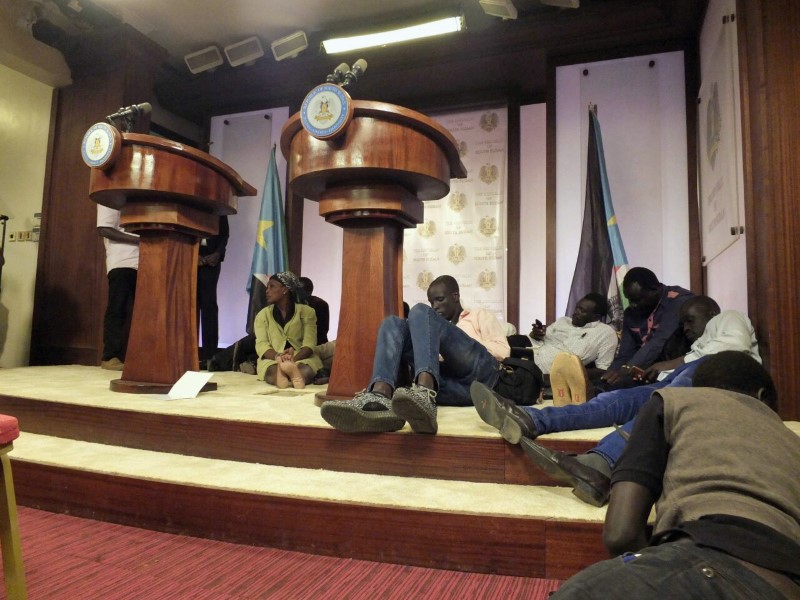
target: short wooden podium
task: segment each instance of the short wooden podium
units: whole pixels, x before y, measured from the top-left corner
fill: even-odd
[[[449,193],[451,178],[464,178],[467,172],[460,160],[455,140],[445,128],[424,115],[398,106],[373,101],[354,101],[353,118],[343,133],[332,140],[320,140],[309,134],[302,126],[300,113],[294,114],[282,129],[281,149],[289,164],[289,184],[294,194],[318,201],[321,216],[344,229],[341,308],[333,367],[326,394],[319,395],[319,400],[350,398],[369,383],[378,328],[386,315],[402,315],[402,263],[403,229],[423,222],[423,200],[439,199]]]
[[[109,168],[91,170],[90,197],[97,203],[120,210],[120,223],[126,231],[140,234],[140,255],[135,303],[122,378],[110,382],[113,391],[140,393],[166,393],[185,372],[199,368],[196,303],[196,293],[199,238],[218,234],[219,215],[236,214],[237,196],[254,196],[258,191],[247,183],[231,168],[214,157],[190,147],[150,135],[129,133],[123,134],[120,154]],[[216,383],[209,383],[204,390],[216,389]]]

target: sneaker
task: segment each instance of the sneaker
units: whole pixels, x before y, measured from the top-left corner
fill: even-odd
[[[112,357],[111,359],[101,361],[100,368],[107,370],[118,371],[122,371],[124,367],[124,363],[120,359],[116,357]]]
[[[436,391],[414,384],[410,387],[400,387],[395,390],[392,399],[392,408],[397,416],[408,422],[414,432],[434,434],[438,432],[436,397]]]
[[[563,406],[569,404],[582,404],[591,398],[592,389],[586,369],[577,355],[563,352],[556,356],[551,368],[550,379],[553,392],[553,400],[554,406]]]
[[[322,403],[320,411],[321,416],[326,422],[339,431],[350,433],[375,433],[396,431],[403,428],[405,421],[397,416],[389,406],[390,400],[383,396],[374,392],[363,390],[355,395],[352,400],[344,401],[326,401]]]

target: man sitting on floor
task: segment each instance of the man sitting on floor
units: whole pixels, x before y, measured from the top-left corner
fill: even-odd
[[[437,405],[466,406],[470,404],[469,386],[474,380],[493,388],[499,377],[499,361],[509,356],[510,350],[502,326],[495,316],[485,309],[466,310],[461,306],[459,287],[453,276],[445,275],[433,280],[427,292],[430,307],[419,303],[411,308],[407,320],[392,315],[384,319],[378,332],[372,377],[368,388],[348,401],[330,401],[322,403],[321,416],[336,429],[346,432],[382,432],[399,430],[408,422],[415,433],[436,433],[438,429],[437,418]],[[397,387],[403,365],[409,366],[413,374],[411,387]]]
[[[594,363],[596,368],[603,371],[608,368],[614,359],[618,342],[617,335],[613,327],[600,321],[608,313],[608,300],[599,293],[589,293],[578,302],[571,317],[564,316],[546,327],[538,323],[534,324],[529,337],[533,340],[532,347],[530,342],[525,346],[531,346],[534,361],[544,374],[549,374],[554,361],[559,353],[567,352],[576,355],[584,366]],[[516,336],[524,340],[529,336]]]
[[[800,444],[800,440],[774,412],[775,392],[771,377],[754,359],[741,352],[724,352],[708,358],[695,372],[695,389],[664,389],[656,392],[641,410],[626,450],[613,473],[610,503],[606,514],[603,538],[608,551],[617,558],[596,563],[568,580],[551,598],[560,600],[622,598],[800,598]],[[655,521],[652,538],[648,536],[648,518],[655,504]]]
[[[645,369],[658,360],[675,331],[679,328],[679,315],[683,303],[693,296],[692,292],[678,286],[667,286],[661,283],[653,272],[643,267],[636,267],[629,270],[623,281],[623,293],[630,303],[624,312],[619,350],[615,359],[605,374],[601,377],[605,390],[616,389],[636,385],[642,382],[633,376],[635,372],[630,367]]]
[[[601,393],[584,404],[547,408],[520,407],[479,384],[473,384],[471,391],[473,402],[482,419],[499,430],[504,439],[515,444],[522,442],[523,449],[534,462],[559,481],[573,486],[575,495],[583,501],[601,507],[607,500],[610,473],[625,448],[625,438],[617,432],[608,435],[589,453],[576,457],[560,452],[552,451],[531,441],[539,435],[554,432],[605,427],[624,423],[623,431],[628,432],[633,428],[633,419],[655,390],[667,387],[691,387],[693,373],[707,356],[726,350],[738,351],[749,355],[760,363],[760,357],[753,328],[748,318],[737,311],[728,310],[721,313],[717,302],[706,296],[697,296],[686,302],[681,309],[681,323],[687,338],[693,341],[690,352],[684,356],[684,362],[663,380],[650,385]]]

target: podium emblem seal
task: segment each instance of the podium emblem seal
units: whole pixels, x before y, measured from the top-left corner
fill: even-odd
[[[91,126],[84,136],[81,147],[81,154],[84,161],[90,168],[105,169],[113,165],[121,149],[122,143],[121,133],[114,127],[102,121]]]
[[[350,96],[344,89],[337,85],[329,83],[325,83],[316,87],[309,92],[302,103],[300,114],[302,126],[309,134],[318,139],[323,140],[333,139],[345,130],[353,115],[353,105]]]

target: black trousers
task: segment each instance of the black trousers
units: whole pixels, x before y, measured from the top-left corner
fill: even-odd
[[[124,360],[136,287],[137,275],[137,270],[132,268],[116,268],[108,272],[108,301],[104,319],[104,346],[102,360],[108,360],[115,357]]]
[[[217,352],[218,340],[218,318],[217,285],[221,270],[221,263],[214,267],[208,266],[202,266],[198,268],[197,277],[197,305],[198,319],[201,330],[201,343],[200,360],[208,360]]]

